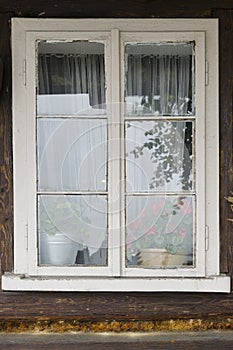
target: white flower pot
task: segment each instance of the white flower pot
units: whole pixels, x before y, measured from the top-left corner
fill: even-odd
[[[58,232],[53,235],[49,235],[43,232],[40,237],[40,254],[39,265],[58,265],[62,266],[67,265],[74,265],[77,253],[78,248],[78,244],[63,234]]]

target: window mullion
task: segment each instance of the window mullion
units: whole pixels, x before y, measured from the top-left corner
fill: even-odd
[[[108,160],[108,175],[109,197],[108,209],[109,215],[109,221],[108,219],[109,227],[109,263],[113,276],[120,276],[120,211],[121,202],[120,199],[120,188],[121,184],[120,177],[120,122],[120,85],[119,83],[120,79],[119,44],[119,30],[113,29],[111,32],[111,62],[108,63],[111,65],[111,77],[110,75],[111,83],[111,92],[110,104],[108,104],[109,120],[108,137],[109,135]]]

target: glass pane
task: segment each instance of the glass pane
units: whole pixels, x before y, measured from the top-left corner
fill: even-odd
[[[65,191],[74,190],[97,191],[106,191],[107,171],[106,163],[107,157],[107,135],[106,122],[102,120],[84,119],[70,119],[48,118],[44,119],[40,118],[37,122],[38,182],[38,187],[39,191]]]
[[[96,265],[100,266],[107,265],[107,196],[99,196],[47,195],[40,195],[38,202],[38,222],[39,244],[39,265],[83,265],[85,266]]]
[[[193,257],[194,225],[193,221],[194,213],[194,197],[169,196],[160,197],[136,196],[129,196],[126,203],[127,207],[126,212],[126,266],[130,267],[135,266],[144,268],[184,266],[189,266],[194,264]]]
[[[193,186],[193,123],[181,121],[134,121],[126,123],[126,192],[147,191],[171,191],[192,190]]]
[[[105,114],[105,74],[104,51],[104,44],[100,43],[76,41],[72,42],[54,42],[54,43],[43,41],[38,42],[38,85],[37,108],[37,114],[72,115],[94,115]]]
[[[143,115],[147,114],[158,115],[189,115],[194,114],[193,97],[193,82],[194,76],[193,71],[194,43],[172,43],[160,44],[152,43],[150,44],[127,44],[125,49],[126,55],[126,89],[125,93],[126,111],[126,115]]]

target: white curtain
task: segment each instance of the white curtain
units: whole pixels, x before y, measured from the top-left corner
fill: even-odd
[[[100,106],[105,103],[105,78],[104,55],[100,54],[44,54],[39,55],[39,94],[89,94],[90,106]]]
[[[37,120],[37,138],[38,190],[45,193],[49,191],[53,192],[88,191],[97,193],[96,195],[65,196],[60,194],[47,196],[42,194],[38,214],[41,246],[41,257],[46,249],[43,244],[43,234],[51,234],[49,231],[52,226],[52,235],[59,231],[75,243],[78,251],[88,249],[88,258],[83,264],[100,265],[106,265],[107,222],[106,195],[98,196],[98,193],[106,190],[107,168],[106,164],[107,148],[106,123],[104,119],[89,119],[88,115],[104,114],[105,94],[105,83],[104,56],[100,54],[87,54],[83,55],[67,54],[40,54],[39,59],[39,67],[38,71],[39,83],[39,92],[37,102],[37,113],[47,115],[57,115],[53,118],[45,117]],[[75,115],[80,113],[86,115],[86,119],[70,118],[69,115]],[[69,116],[63,119],[56,117],[60,114]]]
[[[127,121],[126,134],[126,191],[128,192],[126,214],[127,226],[126,231],[127,251],[128,263],[134,265],[139,263],[136,258],[143,248],[165,248],[168,241],[171,247],[176,239],[182,241],[179,249],[183,249],[189,256],[189,263],[193,263],[193,220],[192,197],[183,197],[181,201],[178,196],[166,196],[167,192],[178,192],[184,190],[188,192],[193,189],[193,126],[191,121],[178,120],[170,121],[165,119],[156,121]],[[185,116],[193,114],[192,99],[193,92],[192,59],[192,55],[145,55],[141,54],[129,54],[126,69],[126,114],[135,116],[146,114],[169,116]],[[134,192],[148,192],[162,192],[162,196],[135,196]],[[163,245],[158,244],[159,240]],[[181,203],[179,207],[176,203]]]
[[[127,69],[127,79],[126,96],[137,96],[141,98],[137,101],[140,108],[145,108],[144,113],[153,112],[164,115],[185,115],[192,114],[192,56],[190,55],[185,56],[173,55],[157,55],[159,56],[149,55],[136,54],[128,56]]]
[[[86,119],[74,119],[44,118],[38,122],[38,186],[40,191],[70,191],[74,190],[98,192],[105,191],[107,174],[106,159],[107,148],[106,143],[107,128],[104,121],[90,120]],[[152,122],[133,122],[127,130],[127,191],[154,191],[166,189],[176,190],[192,188],[192,144],[191,139],[192,127],[187,132],[187,123],[181,121],[174,124],[167,122],[156,124]],[[139,110],[143,113],[156,113],[164,115],[185,115],[192,114],[192,89],[191,56],[166,55],[162,56],[140,55],[128,55],[126,87],[126,94],[129,101],[137,101],[138,108],[134,108],[135,113]],[[104,55],[45,54],[39,56],[39,95],[55,96],[68,95],[88,95],[91,107],[102,106],[105,102],[105,88]],[[94,264],[105,264],[100,256],[101,247],[106,247],[106,218],[105,214],[100,217],[99,212],[103,202],[101,198],[97,198],[94,204],[85,197],[85,215],[83,219],[78,218],[72,228],[67,220],[67,227],[62,228],[65,234],[80,244],[83,248],[88,247],[90,253],[99,255],[94,257]],[[89,216],[87,209],[88,205],[93,208]],[[150,145],[151,137],[159,139]],[[136,156],[134,150],[142,151]],[[62,198],[59,205],[64,205]],[[44,229],[42,221],[40,228]],[[46,114],[60,114],[47,112]]]
[[[144,112],[154,112],[164,115],[188,115],[193,113],[192,106],[192,55],[149,55],[135,54],[133,55],[128,55],[127,68],[126,91],[126,102],[136,102],[139,108],[134,109],[135,112],[141,111],[144,106]],[[104,55],[100,54],[68,54],[64,55],[52,54],[41,54],[39,57],[39,94],[88,94],[89,98],[90,106],[102,108],[105,101],[105,82]]]

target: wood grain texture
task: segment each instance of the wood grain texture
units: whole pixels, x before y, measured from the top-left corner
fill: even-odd
[[[155,320],[202,318],[214,319],[231,317],[233,308],[233,294],[179,293],[0,293],[0,320],[73,320],[84,321],[141,320]]]
[[[227,272],[233,277],[233,267],[231,250],[233,246],[233,234],[232,236],[233,222],[228,220],[233,218],[233,214],[230,203],[226,202],[226,197],[230,196],[233,189],[233,179],[232,156],[233,139],[232,118],[233,68],[233,49],[232,45],[233,33],[233,14],[232,10],[217,10],[213,12],[214,16],[219,17],[219,29],[220,41],[219,39],[220,55],[220,229],[221,235],[220,239],[221,247],[221,272]]]
[[[11,105],[11,67],[10,44],[10,38],[9,15],[0,15],[0,54],[3,65],[3,77],[2,88],[0,92],[0,264],[1,262],[0,270],[1,272],[9,270],[12,270],[13,263],[12,259],[13,253],[13,210],[12,199],[13,195],[12,178],[12,128]]]
[[[0,0],[0,12],[13,12],[16,17],[47,17],[86,18],[88,17],[93,18],[100,17],[98,18],[125,17],[142,17],[201,17],[210,16],[212,8],[228,8],[232,6],[232,1],[222,0],[204,0],[206,1],[197,0],[193,1],[191,6],[187,5],[187,1],[169,0],[164,1],[162,0],[107,0],[109,1],[100,0],[96,1],[92,0],[48,0],[50,1],[42,0],[38,1],[34,0],[14,0],[10,1],[4,0]]]

